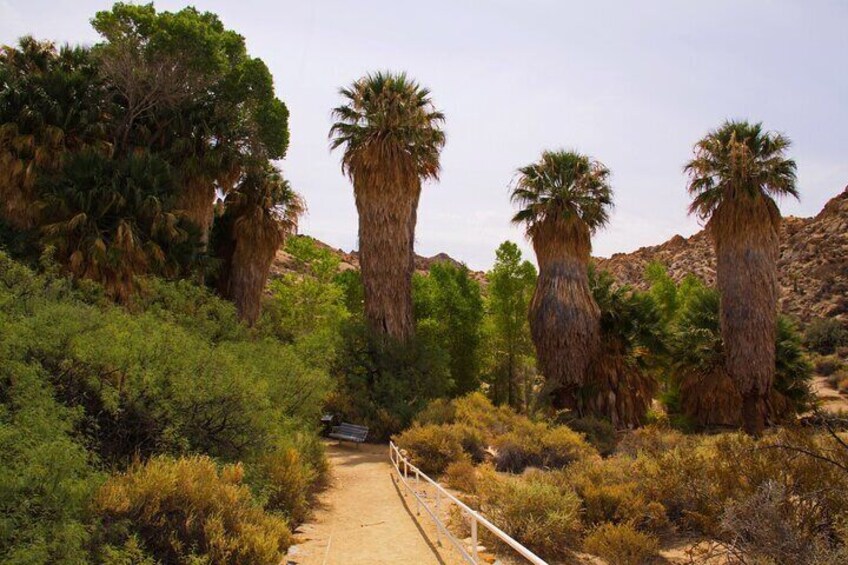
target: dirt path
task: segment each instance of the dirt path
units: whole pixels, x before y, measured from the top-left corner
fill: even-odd
[[[411,509],[407,506],[408,502],[398,491],[391,477],[391,467],[386,446],[365,445],[358,447],[344,444],[327,443],[327,453],[331,464],[332,484],[319,498],[319,506],[310,522],[302,526],[297,533],[301,543],[290,549],[287,563],[300,565],[363,564],[452,564],[461,562],[451,549],[439,547],[436,543],[436,532],[426,515],[416,518],[414,503]]]

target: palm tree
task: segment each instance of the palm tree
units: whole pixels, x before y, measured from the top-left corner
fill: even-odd
[[[422,180],[437,179],[440,169],[439,157],[446,137],[441,127],[445,115],[435,110],[428,90],[401,73],[378,72],[364,77],[339,91],[346,102],[332,111],[335,121],[330,130],[331,149],[343,147],[342,170],[352,179],[359,218],[360,263],[364,286],[365,312],[369,327],[376,335],[389,336],[402,342],[410,338],[414,330],[411,282],[414,265],[414,234]]]
[[[513,218],[513,223],[525,225],[527,235],[532,241],[540,269],[535,291],[530,307],[530,323],[540,371],[545,376],[555,407],[578,409],[578,391],[585,384],[590,362],[600,344],[600,311],[589,289],[588,272],[592,233],[607,223],[612,202],[612,192],[608,182],[609,170],[601,163],[585,155],[570,151],[544,151],[540,161],[519,169],[512,193],[512,201],[521,208]]]
[[[26,230],[35,227],[38,221],[38,198],[37,180],[40,173],[49,174],[59,169],[67,152],[80,150],[86,147],[97,147],[105,153],[109,150],[104,131],[105,100],[103,87],[88,49],[67,47],[57,50],[51,42],[40,42],[28,36],[20,40],[17,48],[8,46],[0,49],[0,132],[0,215],[16,229]]]
[[[251,326],[257,321],[261,310],[261,300],[273,259],[285,238],[296,231],[298,219],[305,211],[305,204],[301,196],[292,190],[288,182],[270,165],[251,167],[236,188],[227,196],[225,211],[219,227],[220,235],[217,241],[217,254],[223,263],[217,284],[222,295],[234,301],[241,318]]]
[[[91,148],[68,155],[60,172],[41,176],[42,193],[39,203],[43,211],[43,242],[54,247],[57,259],[70,274],[102,283],[108,295],[123,303],[130,302],[136,289],[136,276],[153,272],[173,277],[181,270],[171,249],[185,240],[186,234],[180,227],[176,216],[170,212],[173,183],[170,168],[164,160],[145,151],[117,160],[106,157]]]
[[[761,123],[752,124],[745,121],[728,121],[698,142],[694,150],[694,157],[684,168],[689,177],[688,191],[694,197],[689,211],[707,222],[707,228],[712,237],[717,257],[717,281],[721,299],[720,327],[724,343],[726,369],[741,394],[744,426],[749,433],[759,434],[764,427],[768,410],[768,398],[775,376],[775,334],[778,296],[777,265],[781,215],[773,198],[788,195],[797,197],[795,161],[784,157],[791,142],[782,135],[763,131]]]

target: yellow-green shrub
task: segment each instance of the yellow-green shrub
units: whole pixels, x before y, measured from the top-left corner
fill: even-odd
[[[543,473],[531,473],[521,477],[500,476],[489,467],[484,466],[479,469],[477,491],[481,511],[497,525],[535,552],[547,557],[561,557],[567,555],[578,543],[582,525],[580,519],[581,501],[574,491],[545,480]]]
[[[620,565],[645,565],[652,562],[658,555],[659,543],[656,537],[638,531],[629,524],[606,524],[599,525],[586,538],[583,546],[585,551],[601,557],[611,564]]]
[[[461,442],[451,426],[431,425],[414,426],[395,437],[395,443],[401,448],[406,450],[413,464],[427,474],[441,474],[450,463],[460,460],[464,455]]]
[[[596,454],[595,450],[583,439],[582,435],[564,426],[549,427],[545,424],[526,421],[516,426],[515,430],[494,439],[497,453],[495,460],[496,468],[500,471],[517,473],[528,467],[538,467],[561,468],[577,460]]]
[[[438,425],[454,423],[456,415],[456,407],[452,401],[442,398],[431,400],[426,407],[415,417],[415,423],[421,425],[434,424]]]
[[[448,464],[444,474],[445,481],[448,486],[466,493],[472,494],[476,492],[477,488],[476,470],[472,462],[464,458]]]
[[[458,398],[453,401],[455,408],[455,421],[469,425],[483,431],[488,440],[512,430],[518,420],[526,420],[526,418],[518,415],[507,406],[495,407],[482,392],[477,392]]]
[[[102,524],[107,538],[113,545],[120,546],[126,541],[119,538],[135,535],[149,553],[159,560],[170,563],[187,562],[198,558],[221,564],[278,564],[293,539],[284,518],[266,512],[253,500],[249,488],[242,483],[244,473],[240,464],[220,468],[207,456],[197,456],[175,459],[158,455],[143,464],[135,464],[125,473],[111,477],[98,492],[94,501],[94,509]]]

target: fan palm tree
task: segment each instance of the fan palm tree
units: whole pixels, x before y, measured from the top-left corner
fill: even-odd
[[[97,147],[105,153],[109,150],[105,140],[105,98],[96,67],[87,49],[67,47],[57,50],[52,43],[38,41],[29,36],[21,39],[17,47],[3,47],[0,51],[0,134],[0,198],[4,204],[0,208],[0,215],[15,228],[26,230],[36,226],[38,219],[38,200],[37,179],[40,173],[52,173],[59,169],[67,152],[80,150],[86,147]]]
[[[768,410],[768,396],[775,376],[775,334],[778,296],[777,265],[781,215],[773,198],[789,195],[797,198],[795,162],[785,156],[791,141],[782,135],[763,131],[762,124],[730,120],[695,144],[694,157],[684,168],[689,177],[688,191],[694,197],[689,211],[707,222],[707,228],[712,237],[717,257],[717,283],[721,298],[720,326],[724,343],[726,369],[741,394],[744,426],[749,433],[759,434],[764,427]]]
[[[523,224],[535,250],[540,271],[530,309],[530,323],[540,371],[545,376],[555,407],[581,409],[577,404],[578,390],[585,384],[590,362],[600,343],[600,311],[589,289],[588,272],[592,233],[607,223],[612,202],[612,192],[608,180],[610,172],[603,164],[585,155],[570,151],[545,151],[538,162],[520,168],[512,191],[512,201],[521,208],[512,219],[513,223]]]
[[[360,263],[364,286],[365,312],[369,328],[378,335],[389,336],[401,342],[408,340],[414,332],[411,280],[414,267],[414,235],[422,180],[438,178],[440,167],[439,156],[445,141],[443,129],[444,115],[435,110],[428,90],[403,74],[379,72],[364,77],[339,91],[346,102],[332,111],[335,121],[330,130],[331,149],[343,148],[342,170],[352,179],[359,218]]]
[[[220,234],[217,243],[217,254],[223,263],[218,282],[218,288],[222,295],[234,301],[241,318],[251,326],[256,322],[261,312],[261,300],[273,259],[286,236],[296,232],[298,219],[305,211],[305,204],[301,196],[297,194],[274,168],[268,165],[251,167],[236,188],[227,196],[224,215],[221,219]]]

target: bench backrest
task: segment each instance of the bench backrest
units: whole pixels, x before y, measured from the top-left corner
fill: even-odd
[[[335,426],[333,430],[335,433],[339,433],[343,435],[348,435],[354,437],[360,437],[364,439],[367,436],[369,429],[368,427],[347,423],[343,423],[339,426]]]

